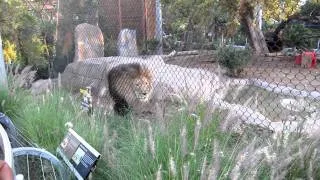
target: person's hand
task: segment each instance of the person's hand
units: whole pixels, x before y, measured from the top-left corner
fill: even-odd
[[[12,170],[6,162],[2,160],[0,160],[0,180],[14,180],[14,178]]]

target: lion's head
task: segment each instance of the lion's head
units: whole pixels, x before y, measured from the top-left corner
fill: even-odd
[[[133,90],[136,98],[141,101],[144,102],[148,101],[150,99],[153,89],[151,78],[142,76],[142,77],[137,78],[133,79]]]
[[[137,63],[130,63],[128,64],[121,64],[113,68],[109,71],[107,76],[108,82],[109,91],[110,95],[114,101],[114,109],[118,114],[123,115],[127,113],[126,110],[131,107],[133,108],[137,106],[139,107],[142,103],[136,102],[139,101],[145,103],[150,100],[153,92],[153,76],[152,71],[149,70],[147,66]]]

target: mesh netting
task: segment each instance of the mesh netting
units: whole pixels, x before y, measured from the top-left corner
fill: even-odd
[[[320,85],[317,66],[317,57],[311,57],[307,50],[300,51],[295,48],[284,48],[284,38],[281,34],[281,26],[273,31],[269,29],[265,35],[266,45],[271,53],[256,54],[246,57],[249,63],[236,70],[223,66],[223,54],[218,50],[224,46],[240,52],[251,44],[245,37],[244,29],[229,39],[224,20],[214,19],[211,25],[195,26],[184,32],[174,32],[171,24],[179,21],[177,15],[172,14],[167,3],[161,5],[159,1],[145,1],[137,2],[131,1],[84,1],[89,6],[84,6],[80,3],[76,5],[69,1],[60,2],[57,12],[61,15],[57,27],[57,55],[55,63],[55,70],[62,73],[62,85],[76,91],[80,88],[91,86],[96,99],[99,105],[101,99],[111,107],[113,103],[108,90],[108,82],[106,77],[111,69],[121,64],[136,63],[147,66],[153,76],[152,84],[155,90],[151,101],[157,102],[177,96],[181,99],[186,99],[195,104],[203,102],[209,102],[218,108],[228,111],[231,116],[246,124],[251,124],[278,131],[288,130],[295,131],[300,123],[304,122],[308,133],[314,132],[318,127],[317,119],[319,115],[318,110],[320,95],[319,91]],[[73,30],[81,23],[90,23],[101,29],[104,39],[104,43],[98,45],[88,39],[91,35],[91,27],[83,28],[81,36]],[[104,46],[104,55],[99,58],[95,56],[88,57],[89,51],[97,50]],[[235,56],[227,57],[235,64],[243,59],[236,51]],[[72,56],[86,56],[79,62],[73,62]],[[117,86],[130,87],[126,84],[117,84]],[[78,44],[77,48],[73,50],[74,44]],[[209,31],[202,29],[209,27]],[[80,48],[79,44],[86,44]],[[164,106],[171,109],[173,106]],[[169,19],[174,17],[178,19]]]
[[[39,6],[30,6],[34,1],[26,1],[26,5],[35,15],[54,25],[54,31],[43,39],[53,47],[46,58],[50,76],[55,79],[61,73],[61,86],[78,94],[80,89],[90,86],[92,91],[94,108],[101,108],[108,112],[113,112],[117,104],[125,103],[124,107],[131,107],[136,116],[154,120],[163,120],[169,115],[179,111],[186,105],[190,114],[197,113],[197,107],[204,105],[208,116],[218,113],[222,120],[221,127],[235,129],[248,126],[273,132],[295,132],[313,135],[320,131],[320,80],[318,62],[320,58],[320,11],[312,11],[311,15],[305,16],[303,11],[298,15],[288,13],[283,1],[275,9],[284,9],[273,13],[279,13],[279,19],[265,19],[259,5],[251,13],[243,12],[243,3],[239,8],[226,10],[215,4],[220,2],[223,7],[231,7],[220,1],[201,3],[194,1],[194,5],[190,3],[154,0],[57,0],[39,2],[42,11],[35,11]],[[109,84],[109,72],[122,65],[126,65],[111,77],[121,79],[115,84]],[[109,86],[114,86],[120,91],[116,98]],[[151,74],[151,80],[146,80],[144,70]],[[149,82],[153,88],[151,92],[146,87]],[[140,84],[135,82],[140,79]]]

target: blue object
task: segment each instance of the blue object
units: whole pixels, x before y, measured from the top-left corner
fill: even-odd
[[[3,129],[7,129],[11,126],[9,125],[12,124],[11,120],[4,114],[0,112],[0,121],[1,125],[5,128]]]

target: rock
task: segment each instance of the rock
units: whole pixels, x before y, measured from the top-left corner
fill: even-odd
[[[79,24],[75,29],[75,53],[74,62],[81,61],[90,58],[104,57],[104,40],[102,32],[99,27],[85,23],[81,24]]]
[[[108,93],[108,88],[105,82],[107,81],[105,76],[109,70],[118,65],[126,63],[139,63],[154,67],[161,67],[165,64],[163,60],[160,56],[152,56],[145,59],[134,57],[113,57],[93,58],[86,61],[77,62],[69,64],[61,76],[61,81],[62,87],[75,92],[79,92],[79,89],[89,86],[92,88],[93,95],[100,97],[105,97]]]
[[[124,29],[120,31],[118,38],[118,44],[117,42],[118,48],[118,55],[120,56],[124,56],[131,57],[138,56],[138,52],[136,40],[136,32],[137,31],[128,29]]]
[[[53,83],[51,79],[42,79],[38,80],[33,83],[32,84],[31,88],[30,88],[32,96],[33,95],[38,95],[44,93],[49,93],[53,88]]]

